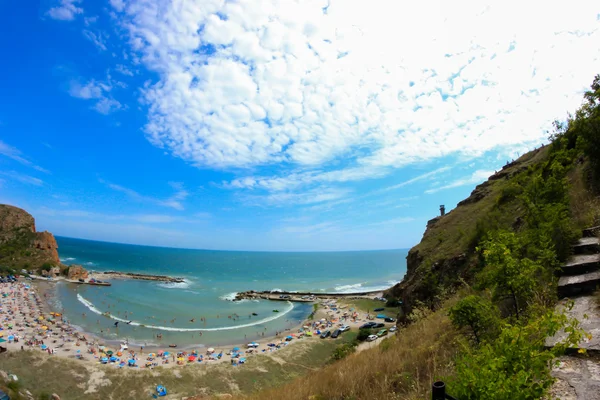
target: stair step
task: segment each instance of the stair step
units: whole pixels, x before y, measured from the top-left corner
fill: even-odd
[[[576,244],[572,246],[575,254],[592,254],[600,252],[600,239],[596,237],[584,237],[579,240]]]
[[[584,229],[582,233],[583,233],[583,237],[593,237],[597,236],[600,232],[600,226],[594,226],[596,227],[592,227]]]
[[[592,335],[591,339],[585,338],[576,346],[571,348],[572,350],[583,349],[595,352],[600,352],[600,297],[593,295],[587,295],[570,299],[574,301],[573,309],[567,310],[566,305],[569,299],[560,300],[556,307],[556,312],[565,312],[569,318],[575,318],[580,321],[580,326],[588,333]],[[546,346],[551,347],[564,340],[569,335],[561,330],[554,336],[546,339]]]
[[[600,285],[600,271],[595,271],[584,274],[572,276],[563,276],[559,279],[558,288],[558,294],[560,298],[577,295],[591,293]]]
[[[582,254],[580,255],[576,255],[571,257],[561,268],[562,275],[579,275],[598,270],[600,269],[600,254]]]

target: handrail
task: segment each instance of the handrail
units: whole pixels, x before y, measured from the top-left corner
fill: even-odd
[[[440,381],[437,381],[432,384],[432,400],[458,400],[446,393],[446,387],[444,382]]]

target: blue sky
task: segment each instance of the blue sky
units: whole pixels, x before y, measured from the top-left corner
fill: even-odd
[[[476,1],[453,10],[445,1],[433,6],[382,0],[375,5],[360,1],[278,1],[44,0],[28,2],[2,2],[0,17],[0,77],[0,202],[23,207],[35,216],[38,228],[65,236],[130,243],[195,248],[255,250],[345,250],[407,248],[419,242],[427,220],[437,215],[440,203],[452,208],[505,162],[546,141],[551,121],[577,108],[584,90],[600,70],[600,4],[592,1],[544,6],[543,13],[533,5],[508,1],[497,4]]]

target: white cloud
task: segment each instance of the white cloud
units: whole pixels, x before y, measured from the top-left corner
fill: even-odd
[[[21,151],[14,147],[7,144],[0,140],[0,155],[2,155],[12,159],[24,165],[32,168],[40,172],[49,173],[49,171],[35,164],[23,157]]]
[[[112,98],[102,97],[92,108],[102,114],[107,115],[113,112],[118,110],[123,109],[123,105],[118,101]]]
[[[377,226],[392,225],[396,225],[403,224],[411,222],[415,220],[415,218],[409,217],[397,217],[395,218],[389,219],[381,221],[368,224],[368,226]]]
[[[134,75],[133,71],[132,71],[124,65],[120,64],[118,64],[115,69],[116,69],[116,71],[124,75],[128,76],[132,76]]]
[[[473,156],[500,147],[543,142],[549,122],[580,105],[581,93],[600,68],[599,2],[583,1],[573,4],[550,2],[541,9],[537,3],[476,1],[456,7],[444,1],[429,3],[382,1],[375,7],[367,1],[311,0],[299,3],[279,0],[178,2],[148,0],[110,1],[131,35],[131,46],[147,67],[158,73],[160,79],[142,92],[149,107],[147,137],[154,144],[198,166],[222,168],[285,164],[300,182],[305,179],[321,182],[320,174],[303,172],[306,167],[320,167],[343,157],[350,164],[378,175],[392,169],[455,154]],[[258,177],[254,185],[292,187],[298,183],[279,177]],[[235,180],[231,185],[249,186]]]
[[[109,75],[106,82],[98,81],[93,79],[83,84],[78,80],[73,80],[70,82],[69,93],[72,96],[80,99],[89,100],[95,100],[95,104],[91,108],[102,114],[107,115],[111,113],[126,108],[121,103],[113,98],[110,93],[113,89],[114,86],[122,87],[122,83],[117,81],[112,82]]]
[[[110,0],[110,4],[119,12],[124,10],[125,6],[125,0]]]
[[[84,28],[83,33],[84,37],[89,40],[96,45],[97,48],[102,51],[106,51],[107,49],[106,42],[107,38],[106,34],[101,32],[95,33],[89,30],[85,29]]]
[[[81,3],[81,0],[60,0],[57,6],[50,8],[47,13],[52,19],[59,20],[70,21],[75,19],[77,15],[83,13],[83,8],[75,6],[76,4]]]
[[[471,176],[458,179],[446,185],[440,187],[434,188],[429,189],[424,192],[427,194],[432,194],[440,191],[458,187],[462,186],[479,184],[488,179],[492,175],[494,174],[494,171],[482,170],[476,170]]]
[[[376,192],[379,193],[395,190],[412,184],[419,181],[425,180],[429,178],[434,177],[444,172],[448,171],[451,167],[442,167],[432,171],[428,172],[420,175],[416,177],[400,183],[377,190]]]
[[[351,190],[339,188],[326,188],[316,188],[300,192],[279,192],[262,195],[246,195],[241,197],[242,201],[249,205],[260,206],[282,206],[305,205],[333,202],[335,201],[340,202],[350,195]]]
[[[27,175],[19,173],[15,171],[0,171],[0,175],[2,175],[10,179],[26,184],[38,186],[41,186],[45,183],[41,179]]]
[[[132,199],[139,202],[146,202],[155,204],[161,206],[172,208],[176,210],[184,210],[183,201],[190,195],[184,188],[182,183],[176,182],[170,182],[169,185],[174,189],[175,193],[167,199],[161,199],[143,195],[132,189],[100,179],[99,182],[104,184],[112,190],[123,193]]]

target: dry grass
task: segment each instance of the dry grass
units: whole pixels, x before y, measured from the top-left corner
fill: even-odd
[[[452,327],[445,308],[408,327],[400,330],[396,336],[389,338],[378,347],[357,353],[298,379],[288,384],[252,395],[238,397],[242,399],[277,400],[281,399],[291,400],[379,399],[422,399],[429,393],[431,382],[438,378],[452,373],[452,361],[458,350],[457,338],[458,334]]]

